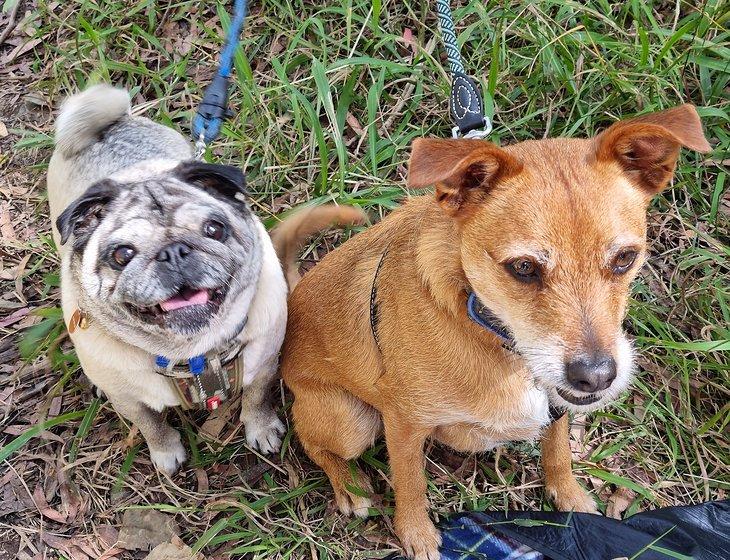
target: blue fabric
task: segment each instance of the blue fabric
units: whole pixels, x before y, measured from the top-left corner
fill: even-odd
[[[623,521],[592,514],[542,511],[504,512],[471,512],[458,514],[444,521],[440,526],[442,537],[441,560],[498,560],[523,558],[530,560],[606,560],[625,557],[643,560],[669,560],[673,558],[700,560],[730,560],[730,499],[695,505],[665,508],[639,513]],[[405,560],[402,556],[394,553],[387,560]]]
[[[466,560],[470,559],[507,560],[521,559],[526,560],[544,560],[543,554],[524,544],[520,543],[499,530],[499,525],[481,524],[477,518],[464,516],[455,520],[442,533],[441,560]]]

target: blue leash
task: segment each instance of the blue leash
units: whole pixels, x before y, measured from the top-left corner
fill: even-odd
[[[492,129],[492,124],[489,118],[485,116],[481,90],[477,82],[467,75],[461,57],[456,34],[449,0],[435,0],[441,33],[452,77],[452,89],[450,101],[450,112],[455,125],[452,130],[453,137],[478,138],[484,138],[489,135]]]
[[[196,157],[201,157],[207,145],[218,137],[224,119],[230,116],[228,108],[228,95],[229,81],[233,65],[233,59],[238,46],[247,11],[247,0],[234,0],[234,11],[224,47],[221,53],[216,76],[206,89],[204,95],[192,124],[192,133],[196,143]]]

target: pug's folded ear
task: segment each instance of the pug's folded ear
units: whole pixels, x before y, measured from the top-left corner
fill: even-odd
[[[56,221],[56,226],[61,236],[61,243],[65,244],[73,233],[74,236],[74,250],[79,250],[84,248],[90,237],[101,222],[105,214],[107,205],[118,196],[120,189],[117,183],[108,178],[90,186],[85,193],[70,204],[59,216]]]
[[[180,163],[173,171],[174,175],[183,182],[200,187],[215,196],[222,197],[227,201],[237,203],[244,203],[246,192],[245,174],[238,168],[233,166],[207,163],[193,160]]]

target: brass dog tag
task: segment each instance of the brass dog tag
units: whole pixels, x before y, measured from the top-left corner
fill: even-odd
[[[78,327],[82,329],[82,330],[86,330],[89,325],[89,319],[86,313],[82,312],[80,309],[76,309],[72,315],[68,325],[68,329],[69,333],[74,333]]]

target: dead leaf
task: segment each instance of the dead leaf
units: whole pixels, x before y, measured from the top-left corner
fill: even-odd
[[[52,398],[48,413],[48,418],[53,418],[59,415],[62,407],[63,395]]]
[[[83,551],[78,545],[73,538],[64,538],[44,531],[41,535],[41,540],[50,547],[65,553],[70,558],[77,560],[89,560],[90,556]]]
[[[0,121],[0,138],[8,137],[9,133],[7,127],[4,122]]]
[[[186,545],[179,537],[174,537],[171,542],[162,543],[154,548],[149,555],[145,557],[145,560],[205,560],[205,557],[200,553],[194,554],[191,548]]]
[[[206,471],[202,468],[195,468],[194,471],[196,475],[197,481],[198,483],[197,492],[202,494],[206,493],[209,489],[209,482],[208,477]]]
[[[417,54],[418,47],[412,31],[410,28],[405,28],[403,32],[402,38],[404,43],[409,46],[414,55]]]
[[[34,503],[29,497],[27,492],[21,481],[16,476],[14,471],[10,470],[0,481],[0,486],[3,490],[0,494],[0,518],[15,513],[34,508]]]
[[[36,486],[36,487],[33,493],[33,500],[41,515],[59,523],[66,523],[67,517],[49,506],[41,486]]]
[[[237,399],[233,399],[225,402],[217,409],[210,414],[198,431],[199,435],[214,441],[221,441],[220,436],[228,422],[231,411],[239,409],[231,405],[240,401]]]
[[[0,319],[0,328],[7,327],[23,319],[23,317],[27,316],[30,310],[27,306],[22,308],[18,309],[6,317]]]
[[[124,512],[122,525],[118,538],[117,546],[130,550],[150,550],[158,545],[169,541],[180,533],[180,529],[173,516],[154,510],[129,509]]]
[[[624,487],[620,487],[607,499],[606,516],[615,519],[622,519],[622,515],[628,508],[636,497],[636,494],[630,489]]]
[[[33,49],[42,42],[43,38],[37,38],[20,45],[14,49],[6,56],[0,64],[1,65],[9,64],[11,62],[16,58],[24,54]]]
[[[10,203],[5,201],[0,208],[0,236],[6,240],[18,240],[12,223],[12,218],[10,212]],[[4,124],[0,123],[0,138],[7,136],[7,129],[4,130],[5,134],[3,135]]]
[[[65,471],[59,461],[57,468],[57,478],[59,486],[59,492],[62,504],[62,510],[69,520],[74,520],[80,517],[80,513],[83,508],[84,503],[76,487],[67,477],[67,471]]]
[[[288,475],[288,486],[290,490],[297,488],[301,482],[300,477],[295,468],[288,462],[283,465]]]
[[[102,545],[107,548],[114,546],[117,542],[119,534],[119,532],[116,528],[111,525],[104,525],[96,527],[96,532]]]
[[[585,415],[579,414],[572,419],[570,426],[570,443],[571,451],[579,458],[584,458],[586,453],[585,438],[585,427],[586,419]]]

